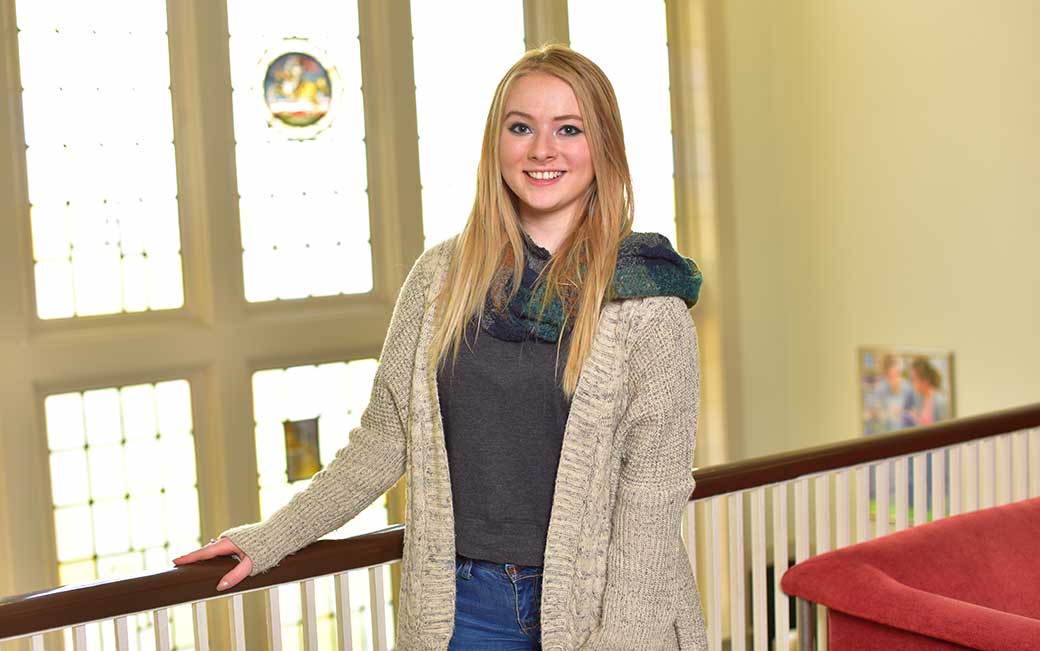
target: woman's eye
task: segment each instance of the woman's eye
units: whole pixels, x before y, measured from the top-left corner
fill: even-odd
[[[565,135],[577,135],[583,132],[580,129],[572,125],[565,125],[560,129],[568,129],[573,130]]]
[[[528,129],[527,125],[520,123],[515,123],[509,127],[509,130],[514,133],[523,133],[522,131],[518,131],[518,129]]]

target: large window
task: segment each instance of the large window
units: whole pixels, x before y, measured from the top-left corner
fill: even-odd
[[[197,479],[191,403],[188,383],[183,380],[50,395],[45,402],[47,439],[50,453],[51,489],[60,580],[65,585],[170,568],[173,557],[200,544]],[[192,648],[191,613],[187,606],[175,608],[171,620],[177,649]],[[154,640],[150,615],[137,616],[135,643]],[[112,628],[89,625],[88,635],[96,645],[105,636],[106,648],[115,648]]]
[[[268,517],[309,484],[305,479],[289,481],[285,422],[317,419],[317,443],[321,468],[326,466],[348,442],[350,432],[360,424],[360,417],[368,402],[378,364],[375,359],[259,371],[253,375],[253,397],[261,511],[262,517]],[[349,577],[352,606],[351,619],[357,648],[369,648],[369,585],[365,573],[353,572]],[[298,586],[285,586],[279,589],[284,649],[302,648],[303,635],[300,592]],[[335,591],[331,577],[315,580],[315,595],[321,648],[336,648],[335,611]],[[337,531],[328,534],[325,538],[344,538],[387,526],[386,496],[380,498]],[[307,441],[301,441],[299,453],[306,457],[313,456],[307,449]]]
[[[497,83],[505,73],[524,53],[524,18],[522,2],[488,2],[481,0],[457,0],[450,3],[422,1],[412,2],[411,8],[423,221],[426,248],[462,230],[472,208],[476,190],[476,175],[486,118]]]
[[[157,0],[101,4],[34,0],[16,2],[28,186],[31,213],[37,316],[46,319],[175,308],[183,305],[183,295],[165,5]]]
[[[664,0],[654,0],[636,3],[606,2],[594,0],[568,0],[571,46],[597,63],[609,78],[617,96],[625,133],[626,152],[632,176],[635,208],[634,230],[662,233],[676,244],[675,199],[667,30]]]
[[[228,6],[232,82],[245,298],[251,302],[370,292],[373,286],[363,102],[362,96],[357,3],[328,0],[299,0],[288,10],[264,3],[230,0]],[[285,108],[281,118],[273,117],[268,105]],[[319,115],[323,116],[311,125],[303,124]]]
[[[0,474],[0,547],[20,554],[0,561],[0,596],[157,569],[228,527],[267,517],[308,484],[288,476],[285,422],[318,419],[319,462],[326,465],[347,442],[367,404],[399,285],[421,251],[412,234],[423,228],[423,249],[462,230],[472,208],[485,123],[497,82],[531,44],[566,35],[561,5],[514,0],[388,1],[299,0],[290,6],[247,0],[8,0],[0,15],[0,57],[19,66],[0,66],[0,85],[15,91],[0,114],[0,197],[0,258],[0,360],[0,454],[9,455]],[[675,236],[663,2],[619,6],[569,0],[573,44],[602,65],[618,90],[636,186],[637,228]],[[392,491],[330,536],[341,537],[381,527],[405,514],[404,491]],[[350,576],[354,648],[372,646],[368,577],[362,571]],[[280,592],[283,649],[300,648],[300,597],[294,587]],[[332,583],[315,581],[323,648],[335,644]],[[191,608],[179,606],[170,614],[175,649],[193,648]],[[131,617],[131,649],[153,647],[151,619]],[[112,626],[87,627],[88,649],[114,649]],[[264,627],[251,620],[246,630],[249,648],[263,647]],[[217,603],[209,610],[211,631],[227,630]],[[393,183],[369,183],[369,169]],[[417,141],[391,137],[416,128]],[[632,47],[617,48],[620,32]],[[641,63],[632,74],[631,50]]]

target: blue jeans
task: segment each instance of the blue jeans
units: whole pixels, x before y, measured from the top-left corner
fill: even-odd
[[[449,645],[449,651],[540,651],[540,607],[542,580],[542,568],[490,562],[456,555],[456,601],[454,633]]]

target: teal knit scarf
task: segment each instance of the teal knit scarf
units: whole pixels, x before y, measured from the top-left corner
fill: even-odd
[[[507,341],[522,341],[528,338],[555,343],[561,335],[564,313],[563,302],[557,295],[547,304],[540,322],[538,316],[545,290],[544,283],[535,281],[551,258],[549,251],[538,245],[521,229],[525,252],[525,261],[520,287],[515,297],[504,309],[500,308],[512,286],[512,265],[497,271],[485,303],[481,328],[493,337]],[[627,298],[668,295],[681,297],[689,309],[697,303],[703,275],[694,261],[679,254],[664,235],[633,232],[620,243],[616,268],[613,278],[612,292],[608,292],[607,300],[622,300]],[[565,340],[569,335],[574,322],[571,317],[562,333]]]

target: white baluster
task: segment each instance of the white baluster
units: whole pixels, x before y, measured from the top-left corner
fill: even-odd
[[[913,456],[913,478],[914,483],[913,502],[913,522],[915,527],[927,523],[928,519],[927,511],[928,507],[927,493],[928,489],[927,470],[927,453],[918,453]]]
[[[850,497],[850,480],[851,470],[847,469],[838,472],[835,476],[836,510],[836,547],[840,548],[849,545],[851,540]]]
[[[752,574],[753,651],[767,651],[768,645],[767,595],[768,585],[766,575],[766,551],[767,547],[766,528],[765,489],[760,487],[750,492],[751,506]]]
[[[962,460],[962,447],[955,445],[949,449],[950,469],[950,484],[949,493],[950,497],[949,512],[951,516],[959,514],[963,512],[963,504],[964,484],[963,480],[964,470],[964,466]]]
[[[44,646],[44,639],[43,635],[33,635],[30,640],[30,651],[45,651]]]
[[[765,578],[765,549],[768,545],[765,540],[765,489],[757,488],[751,492],[751,596],[752,642],[754,651],[768,651],[769,639],[769,620],[765,613],[766,603],[765,591],[770,587]]]
[[[369,568],[370,597],[371,603],[374,651],[387,651],[388,640],[385,603],[385,593],[383,577],[383,565]]]
[[[815,520],[816,554],[821,554],[831,550],[830,503],[830,489],[829,475],[823,475],[815,478]]]
[[[317,616],[314,591],[315,591],[314,579],[309,579],[300,582],[302,613],[302,621],[304,645],[305,651],[318,651],[317,626]]]
[[[889,510],[891,486],[890,477],[890,464],[888,460],[884,460],[877,464],[875,468],[875,488],[876,510],[875,517],[876,537],[880,537],[886,535],[889,529]]]
[[[245,651],[244,612],[242,595],[239,593],[231,596],[229,603],[230,612],[229,615],[230,637],[232,648],[236,651]]]
[[[979,446],[979,504],[981,508],[993,507],[996,503],[996,488],[994,438],[981,439]]]
[[[977,441],[972,441],[963,445],[962,450],[965,475],[965,493],[963,501],[963,512],[971,512],[977,510],[979,505],[979,447]]]
[[[209,651],[208,631],[206,605],[206,602],[197,602],[192,604],[192,610],[193,614],[195,643],[196,651]]]
[[[995,441],[996,449],[995,459],[996,469],[995,475],[996,487],[996,505],[1006,504],[1012,501],[1014,468],[1012,464],[1011,449],[1011,434],[1006,434],[997,437]]]
[[[819,555],[831,550],[831,513],[830,474],[825,474],[815,479],[815,512],[816,518],[815,531],[816,547],[815,554]],[[817,627],[816,640],[827,640],[827,624],[826,617],[818,616],[816,620]]]
[[[730,613],[731,647],[732,651],[744,651],[746,643],[745,599],[744,584],[744,551],[743,520],[743,502],[742,493],[738,492],[729,495],[729,557],[730,575],[729,579],[730,591]]]
[[[908,525],[908,486],[909,482],[908,467],[908,458],[905,456],[895,459],[895,531],[905,530]]]
[[[721,496],[710,497],[708,531],[715,532],[710,538],[710,543],[708,547],[708,560],[710,607],[708,614],[708,629],[709,643],[711,651],[721,651],[723,634],[722,625],[721,572],[721,536],[716,533],[721,531]]]
[[[790,626],[789,617],[789,598],[782,590],[780,586],[782,577],[788,568],[787,483],[782,483],[773,487],[773,530],[774,604],[774,621],[776,644],[775,651],[787,651]]]
[[[1040,427],[1029,431],[1029,461],[1028,465],[1029,477],[1029,489],[1030,497],[1036,497],[1040,496]]]
[[[869,465],[864,465],[856,468],[856,538],[857,542],[863,542],[871,538],[870,523],[869,483],[870,469]]]
[[[695,580],[697,577],[697,563],[696,546],[697,542],[696,533],[696,503],[692,501],[688,501],[686,511],[687,533],[687,547],[688,557],[693,573]]]
[[[155,646],[157,651],[171,651],[170,627],[169,616],[169,610],[165,608],[161,608],[153,611],[153,629],[155,640]]]
[[[800,563],[810,557],[810,533],[809,506],[809,483],[807,479],[800,479],[795,481],[795,526],[796,562]]]
[[[266,589],[266,606],[267,622],[269,643],[271,651],[281,651],[282,645],[279,586]]]
[[[125,616],[115,618],[114,621],[116,647],[117,651],[129,651],[129,638],[127,622],[127,618]]]
[[[349,583],[349,572],[344,572],[335,576],[335,583],[337,618],[337,631],[339,643],[339,651],[353,651],[352,634],[351,611]]]
[[[946,453],[946,449],[939,449],[931,452],[930,457],[932,473],[931,483],[932,503],[931,507],[932,519],[936,520],[944,518],[946,514],[946,465],[945,461]]]
[[[73,647],[74,651],[87,651],[86,629],[85,625],[77,625],[72,627],[72,631]]]
[[[1028,498],[1028,435],[1025,430],[1014,433],[1012,442],[1013,476],[1013,482],[1012,501],[1020,501]]]

